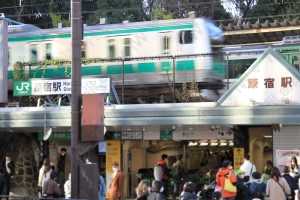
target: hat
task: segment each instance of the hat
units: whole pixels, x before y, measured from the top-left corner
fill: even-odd
[[[119,166],[118,162],[113,162],[112,165],[114,165]]]
[[[252,175],[252,177],[256,179],[260,179],[260,173],[258,172],[253,172]]]
[[[239,170],[235,172],[235,175],[243,174],[246,173],[246,172],[240,169]]]
[[[224,168],[227,167],[232,164],[232,162],[228,160],[226,160],[223,162],[223,166]]]

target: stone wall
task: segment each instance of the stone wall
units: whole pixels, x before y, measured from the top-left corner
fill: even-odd
[[[13,156],[12,160],[15,163],[16,171],[14,178],[11,181],[11,191],[10,195],[35,196],[37,196],[38,189],[37,185],[38,175],[38,163],[39,159],[38,150],[39,149],[38,142],[34,136],[28,135],[21,133],[0,133],[0,159],[1,163],[5,158],[5,154],[8,152],[11,152]]]

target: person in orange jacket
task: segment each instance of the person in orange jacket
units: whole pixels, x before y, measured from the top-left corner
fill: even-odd
[[[235,185],[237,181],[236,177],[232,169],[231,162],[232,161],[225,160],[223,163],[223,168],[221,168],[218,172],[216,177],[216,181],[219,186],[221,186],[222,190],[222,196],[223,200],[235,200],[236,194],[236,192],[229,192],[225,190],[224,191],[225,183],[225,179],[228,178],[229,178],[232,184]],[[230,177],[228,177],[229,175],[230,173]]]
[[[164,184],[164,189],[162,193],[164,194],[167,199],[168,195],[167,197],[168,191],[168,180],[170,177],[169,170],[167,166],[168,156],[165,154],[164,154],[161,156],[161,160],[158,161],[157,164],[161,165],[163,170],[163,179],[161,180]]]

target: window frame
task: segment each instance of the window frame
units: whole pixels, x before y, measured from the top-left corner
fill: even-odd
[[[191,30],[182,30],[180,31],[179,32],[179,44],[185,45],[186,44],[193,44],[194,40],[193,31]],[[188,42],[185,42],[187,36],[185,36],[186,32],[190,32],[190,37],[191,35],[190,42],[186,43]],[[184,35],[183,37],[182,39],[182,35]]]
[[[170,43],[171,38],[169,34],[163,34],[162,36],[161,34],[161,39],[162,43],[161,48],[163,56],[164,55],[170,55],[171,50],[170,47],[171,41]],[[167,45],[165,45],[165,37],[167,40]],[[166,47],[168,48],[165,48]]]
[[[46,59],[47,60],[52,60],[52,44],[50,43],[46,43],[45,45]],[[50,51],[49,53],[48,51],[49,49],[46,47],[49,47],[50,45]]]
[[[108,58],[115,58],[116,58],[116,39],[108,39]],[[113,55],[115,56],[112,57],[111,54],[111,47],[113,47]],[[109,41],[114,41],[112,43]]]
[[[130,57],[131,55],[131,47],[130,49],[131,45],[131,38],[129,37],[125,37],[123,41],[124,46],[123,51],[124,49],[124,57]],[[129,55],[126,55],[126,49],[128,48]],[[129,43],[127,44],[126,45],[126,40],[129,40]]]
[[[37,62],[38,60],[38,59],[37,44],[30,44],[30,62]],[[35,47],[35,61],[33,58],[33,47]]]

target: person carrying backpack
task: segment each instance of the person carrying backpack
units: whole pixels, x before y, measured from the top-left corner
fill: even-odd
[[[263,200],[265,196],[266,190],[266,185],[261,179],[260,174],[259,172],[253,172],[252,175],[251,179],[252,179],[250,187],[250,195],[246,197],[244,198],[249,200],[255,198]]]
[[[174,180],[174,187],[173,196],[173,200],[175,200],[177,195],[182,191],[183,185],[185,182],[185,175],[187,175],[187,170],[185,166],[185,164],[182,160],[183,155],[182,154],[178,154],[176,157],[177,159],[176,163],[173,164],[172,171],[172,177]]]
[[[163,193],[165,197],[167,197],[168,191],[168,179],[170,178],[169,169],[167,168],[167,164],[168,156],[165,154],[164,153],[161,157],[161,160],[158,161],[154,169],[154,176],[156,181],[162,181],[164,184],[164,189],[162,193]]]

